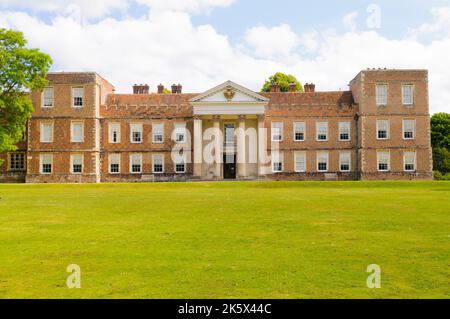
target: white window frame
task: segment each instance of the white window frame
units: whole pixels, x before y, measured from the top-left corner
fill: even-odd
[[[41,105],[42,108],[53,108],[54,106],[54,88],[52,87],[45,87],[42,92],[42,96]],[[51,91],[51,105],[45,105],[46,99],[45,95],[46,91]]]
[[[349,151],[343,151],[339,153],[339,168],[340,172],[350,172],[352,167],[351,162],[352,158],[351,157],[351,152]],[[348,163],[349,167],[348,170],[342,170],[343,159],[343,155],[348,156]]]
[[[176,142],[174,143],[182,144],[187,142],[186,137],[186,123],[184,122],[176,122],[178,123],[174,123],[174,125],[173,140]],[[179,141],[178,138],[179,136],[183,136],[183,140]]]
[[[135,144],[142,144],[143,142],[143,123],[130,123],[130,143]],[[140,132],[140,140],[138,141],[134,141],[133,134],[135,132]]]
[[[307,159],[306,152],[304,151],[295,151],[294,154],[294,171],[298,173],[303,173],[307,171]],[[303,170],[299,170],[297,167],[297,158],[301,156],[304,160],[304,168]]]
[[[296,142],[304,142],[306,139],[306,122],[302,121],[304,122],[294,122],[293,125],[293,140]],[[297,139],[296,137],[296,133],[303,133],[303,139]],[[301,129],[302,130],[297,130],[298,125]]]
[[[405,172],[416,172],[417,170],[417,153],[414,151],[407,151],[403,152],[403,168]],[[414,154],[414,158],[413,162],[414,168],[413,170],[407,170],[406,167],[407,164],[411,164],[412,163],[406,163],[406,158],[407,154]]]
[[[52,174],[54,170],[53,162],[53,154],[45,153],[43,153],[39,155],[39,168],[40,174],[45,175],[50,175]],[[50,172],[44,172],[43,169],[44,162],[43,160],[45,156],[49,156],[50,160],[51,170]]]
[[[402,102],[403,106],[410,107],[414,105],[414,98],[415,88],[413,84],[403,84],[402,87]],[[405,101],[405,88],[411,88],[411,102]]]
[[[164,142],[164,133],[165,127],[164,123],[152,123],[152,143],[157,144],[163,144]],[[159,135],[161,135],[161,141],[158,141],[154,138]],[[158,129],[158,133],[156,129],[156,128],[162,128],[161,129],[160,133]]]
[[[142,164],[142,154],[140,153],[131,153],[129,159],[129,168],[130,174],[142,174],[143,169]],[[139,172],[133,172],[133,156],[139,156],[139,160],[140,170]]]
[[[82,121],[71,121],[71,143],[83,143],[84,141],[84,122]],[[81,124],[81,135],[80,140],[75,140],[74,128],[76,124],[77,125],[78,125]]]
[[[271,141],[274,142],[282,142],[284,138],[284,134],[283,133],[284,127],[283,122],[277,121],[273,121],[275,122],[271,122]],[[280,139],[275,139],[275,129],[279,130],[279,134],[277,136],[279,135]]]
[[[339,122],[338,127],[339,141],[351,141],[351,122],[347,121],[342,121],[344,122]],[[341,133],[345,133],[345,131],[343,129],[344,124],[346,126],[347,126],[348,139],[341,139]]]
[[[390,164],[390,152],[388,151],[377,151],[377,171],[382,172],[389,172],[391,167]],[[385,170],[381,170],[380,167],[380,154],[381,154],[384,153],[388,154],[387,159],[387,169]]]
[[[153,174],[164,174],[165,170],[165,161],[164,154],[152,154],[152,170]],[[155,158],[158,158],[156,157],[160,157],[162,161],[162,171],[160,172],[156,172],[155,169]]]
[[[402,136],[404,140],[415,140],[416,136],[416,120],[414,119],[403,119],[402,122]],[[406,132],[405,127],[406,125],[404,124],[408,121],[409,121],[413,123],[412,132],[412,138],[406,138],[405,135]]]
[[[186,173],[186,165],[187,167],[186,160],[186,155],[182,154],[184,155],[176,155],[176,157],[174,163],[174,168],[173,168],[175,173],[178,174],[182,174]],[[182,165],[180,164],[184,164],[184,168],[183,171],[177,171],[177,165]],[[153,168],[153,165],[152,166]]]
[[[329,170],[329,152],[327,151],[318,151],[316,155],[316,166],[317,172],[328,172]],[[320,159],[320,158],[324,153],[326,156],[326,170],[320,170],[319,168],[319,164],[322,162],[318,160]]]
[[[119,153],[112,153],[108,154],[108,170],[109,174],[120,174],[121,170],[121,154]],[[119,169],[118,172],[112,172],[111,167],[112,164],[117,164]],[[112,162],[113,156],[117,156],[118,160],[118,163],[114,163]],[[130,170],[131,172],[131,168],[130,166]],[[130,159],[131,161],[131,156]],[[131,165],[131,162],[130,163]]]
[[[317,121],[316,124],[316,141],[320,142],[324,142],[328,141],[329,137],[329,126],[328,121]],[[319,135],[320,127],[321,125],[325,125],[325,131],[326,139],[319,139]]]
[[[381,84],[376,84],[375,90],[376,104],[378,106],[387,106],[389,102],[389,88],[388,84],[384,84],[380,83]],[[381,96],[379,96],[378,88],[382,88],[380,87],[384,87],[386,93],[385,100],[381,101]]]
[[[40,142],[43,143],[53,143],[54,137],[54,123],[52,122],[41,122],[40,125]],[[50,140],[44,140],[44,135],[45,137],[44,131],[44,127],[45,127],[48,126],[51,128],[51,136]]]
[[[389,140],[390,138],[390,121],[388,120],[382,119],[384,120],[376,120],[376,139],[379,140]],[[385,122],[387,123],[386,132],[387,137],[385,138],[380,138],[378,133],[379,133],[380,124],[381,122]]]
[[[81,86],[76,86],[78,87],[72,87],[72,107],[75,108],[83,108],[85,104],[85,88]],[[81,90],[80,89],[82,90],[82,94],[81,98],[82,100],[82,104],[80,105],[75,105],[75,100],[76,96],[75,94],[77,90]]]
[[[74,154],[70,154],[70,170],[71,174],[76,174],[78,175],[83,174],[84,168],[84,156],[83,154],[75,153]],[[81,172],[74,172],[73,168],[74,162],[74,157],[76,156],[80,156],[81,158]]]
[[[278,151],[272,151],[271,154],[271,160],[272,172],[275,173],[280,173],[284,171],[284,161],[283,157],[284,155],[282,152]],[[281,163],[281,170],[275,170],[274,164],[276,163]]]
[[[108,123],[108,140],[109,144],[119,144],[121,141],[121,123],[119,122],[110,122],[112,123]],[[116,132],[117,132],[117,139],[118,140],[114,141],[113,137],[114,139],[113,133]]]

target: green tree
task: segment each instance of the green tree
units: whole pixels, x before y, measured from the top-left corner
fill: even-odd
[[[4,152],[14,150],[17,142],[21,139],[26,128],[26,123],[33,111],[33,107],[28,92],[35,89],[41,89],[47,84],[46,75],[52,63],[50,56],[41,52],[37,49],[30,49],[25,47],[27,42],[21,32],[0,28],[0,152]]]
[[[450,151],[450,114],[446,113],[435,113],[431,118],[431,140],[433,148],[438,147],[443,147]]]
[[[433,169],[434,171],[438,171],[443,174],[445,174],[450,173],[450,152],[448,149],[441,147],[434,147],[433,150]]]
[[[303,92],[303,87],[301,83],[297,80],[295,76],[291,75],[289,75],[279,72],[278,71],[275,75],[271,76],[266,80],[262,89],[262,92],[269,92],[270,90],[270,86],[273,84],[277,84],[280,86],[280,90],[283,92],[288,92],[290,87],[291,82],[296,84],[296,91],[299,92]]]

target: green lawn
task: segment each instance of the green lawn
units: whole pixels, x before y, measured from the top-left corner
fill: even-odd
[[[67,185],[0,185],[0,298],[309,298],[450,298],[450,182],[249,182],[199,183]],[[381,289],[367,289],[366,284],[368,264],[378,264],[382,269]],[[78,264],[81,268],[81,289],[68,289],[66,284],[68,264]]]

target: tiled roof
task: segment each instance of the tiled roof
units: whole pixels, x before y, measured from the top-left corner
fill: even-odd
[[[341,91],[337,92],[325,92],[303,93],[258,93],[270,99],[269,105],[328,105],[353,104],[353,97],[351,91]],[[189,100],[199,95],[197,93],[181,94],[159,94],[154,93],[150,94],[109,94],[106,103],[108,106],[119,105],[163,105],[167,106],[174,105],[189,105]]]
[[[265,93],[260,94],[270,99],[269,105],[278,105],[282,104],[293,105],[315,105],[346,104],[353,105],[353,97],[351,91],[338,91],[334,92],[323,92],[301,93],[275,93],[271,92]]]
[[[194,93],[190,94],[161,94],[154,93],[150,94],[110,94],[107,99],[106,104],[111,106],[114,105],[188,105],[190,99],[198,95]]]

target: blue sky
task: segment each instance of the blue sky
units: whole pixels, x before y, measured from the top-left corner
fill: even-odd
[[[282,23],[286,23],[292,26],[293,30],[299,32],[308,31],[312,29],[332,27],[340,31],[344,29],[340,19],[347,13],[355,10],[364,13],[369,5],[374,3],[379,5],[382,10],[382,23],[380,33],[387,37],[394,38],[405,35],[409,28],[416,26],[431,18],[430,8],[439,5],[450,4],[450,1],[430,0],[385,0],[381,1],[365,0],[338,0],[334,1],[326,0],[305,1],[301,0],[287,0],[283,1],[263,0],[256,1],[245,0],[236,2],[229,7],[213,11],[210,15],[194,17],[194,22],[199,24],[208,23],[216,27],[219,31],[227,34],[234,40],[240,37],[243,30],[258,24],[276,25]],[[362,29],[366,28],[364,20],[360,18],[359,25]]]
[[[54,59],[53,71],[97,71],[113,83],[119,92],[128,92],[135,82],[149,83],[154,90],[159,82],[168,85],[181,82],[187,91],[202,92],[226,80],[232,80],[255,90],[259,89],[265,78],[277,71],[294,74],[303,82],[315,82],[319,90],[345,90],[349,81],[362,69],[369,67],[408,68],[425,68],[430,70],[430,95],[432,111],[450,111],[450,61],[447,57],[450,53],[450,0],[371,0],[339,0],[333,1],[273,0],[5,0],[0,0],[0,26],[23,31],[30,45],[49,53]],[[373,16],[373,4],[380,14],[379,25],[368,24]]]

